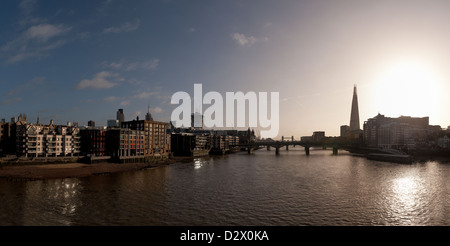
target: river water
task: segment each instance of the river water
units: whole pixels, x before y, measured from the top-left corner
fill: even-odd
[[[359,225],[450,225],[450,164],[431,161],[409,165],[374,161],[352,155],[342,150],[338,155],[332,155],[332,150],[312,149],[308,157],[301,147],[292,148],[288,151],[282,149],[277,157],[273,151],[262,149],[251,155],[244,152],[231,154],[223,157],[196,158],[193,162],[177,163],[167,166],[132,172],[83,178],[11,182],[0,179],[0,225],[166,225],[196,226],[201,225],[244,226]]]

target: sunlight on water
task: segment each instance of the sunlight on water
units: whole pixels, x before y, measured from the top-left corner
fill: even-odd
[[[392,198],[391,208],[399,219],[405,219],[403,223],[409,224],[410,223],[415,223],[409,219],[411,216],[417,212],[419,199],[418,195],[421,188],[419,183],[412,177],[404,177],[393,180],[392,185],[392,190],[394,194]]]
[[[413,177],[406,177],[404,178],[400,178],[393,181],[393,183],[392,187],[395,194],[396,199],[398,199],[405,208],[409,208],[414,206],[415,202],[415,199],[414,199],[418,192],[419,186],[418,182],[415,181]]]

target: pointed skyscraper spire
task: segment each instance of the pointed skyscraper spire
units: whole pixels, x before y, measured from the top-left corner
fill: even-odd
[[[354,86],[353,97],[352,102],[351,113],[350,122],[350,126],[349,128],[350,132],[360,131],[359,111],[358,107],[357,88],[355,84]]]
[[[145,117],[145,120],[148,121],[153,121],[152,114],[151,116],[150,109],[150,105],[148,105],[148,111]]]

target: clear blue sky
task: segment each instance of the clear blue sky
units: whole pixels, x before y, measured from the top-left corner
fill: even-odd
[[[203,83],[203,91],[234,92],[263,91],[280,93],[280,135],[300,137],[321,129],[331,136],[339,135],[339,125],[349,124],[353,85],[358,84],[359,105],[361,122],[380,113],[393,117],[401,115],[430,116],[430,123],[446,127],[450,125],[448,93],[449,89],[450,29],[450,1],[376,1],[224,0],[193,1],[181,0],[128,1],[116,0],[86,1],[27,0],[19,1],[6,0],[0,2],[0,117],[8,119],[25,112],[32,123],[38,114],[42,123],[47,123],[52,119],[60,125],[68,121],[86,125],[88,120],[94,120],[97,125],[106,125],[107,119],[115,119],[116,109],[123,108],[127,120],[144,116],[149,103],[154,120],[169,121],[171,112],[176,106],[170,104],[171,94],[183,90],[193,95],[193,83]]]

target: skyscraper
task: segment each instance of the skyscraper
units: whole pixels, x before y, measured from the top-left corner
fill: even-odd
[[[357,92],[356,85],[354,87],[352,103],[351,112],[350,123],[349,130],[352,134],[353,133],[360,131],[360,130],[359,111],[358,106]]]
[[[123,109],[118,109],[117,114],[117,118],[116,118],[119,122],[119,126],[121,126],[121,123],[125,121],[125,117],[123,111]]]

